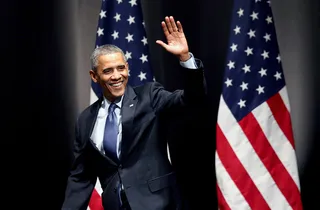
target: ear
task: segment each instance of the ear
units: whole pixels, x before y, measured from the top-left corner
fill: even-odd
[[[97,71],[91,70],[89,72],[91,78],[93,82],[97,83],[98,82],[97,78],[98,80],[96,72]]]

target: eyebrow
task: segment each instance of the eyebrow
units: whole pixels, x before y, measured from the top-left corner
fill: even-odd
[[[107,70],[115,68],[123,67],[127,66],[124,64],[120,64],[122,65],[119,65],[115,67],[111,67],[103,69],[103,70]]]

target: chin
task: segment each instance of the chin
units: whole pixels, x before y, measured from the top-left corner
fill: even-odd
[[[120,91],[112,92],[112,96],[116,98],[120,97],[125,94],[123,93],[126,91],[122,90]]]

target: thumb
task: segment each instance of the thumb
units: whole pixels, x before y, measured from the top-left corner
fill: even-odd
[[[167,50],[168,45],[163,42],[164,41],[158,40],[155,42],[160,45]]]

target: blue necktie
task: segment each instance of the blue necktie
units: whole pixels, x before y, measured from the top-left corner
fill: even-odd
[[[111,103],[108,110],[108,115],[106,121],[104,135],[103,142],[103,146],[106,154],[111,157],[114,161],[118,161],[117,152],[117,140],[118,130],[117,117],[115,111],[115,109],[117,105],[113,103]]]

